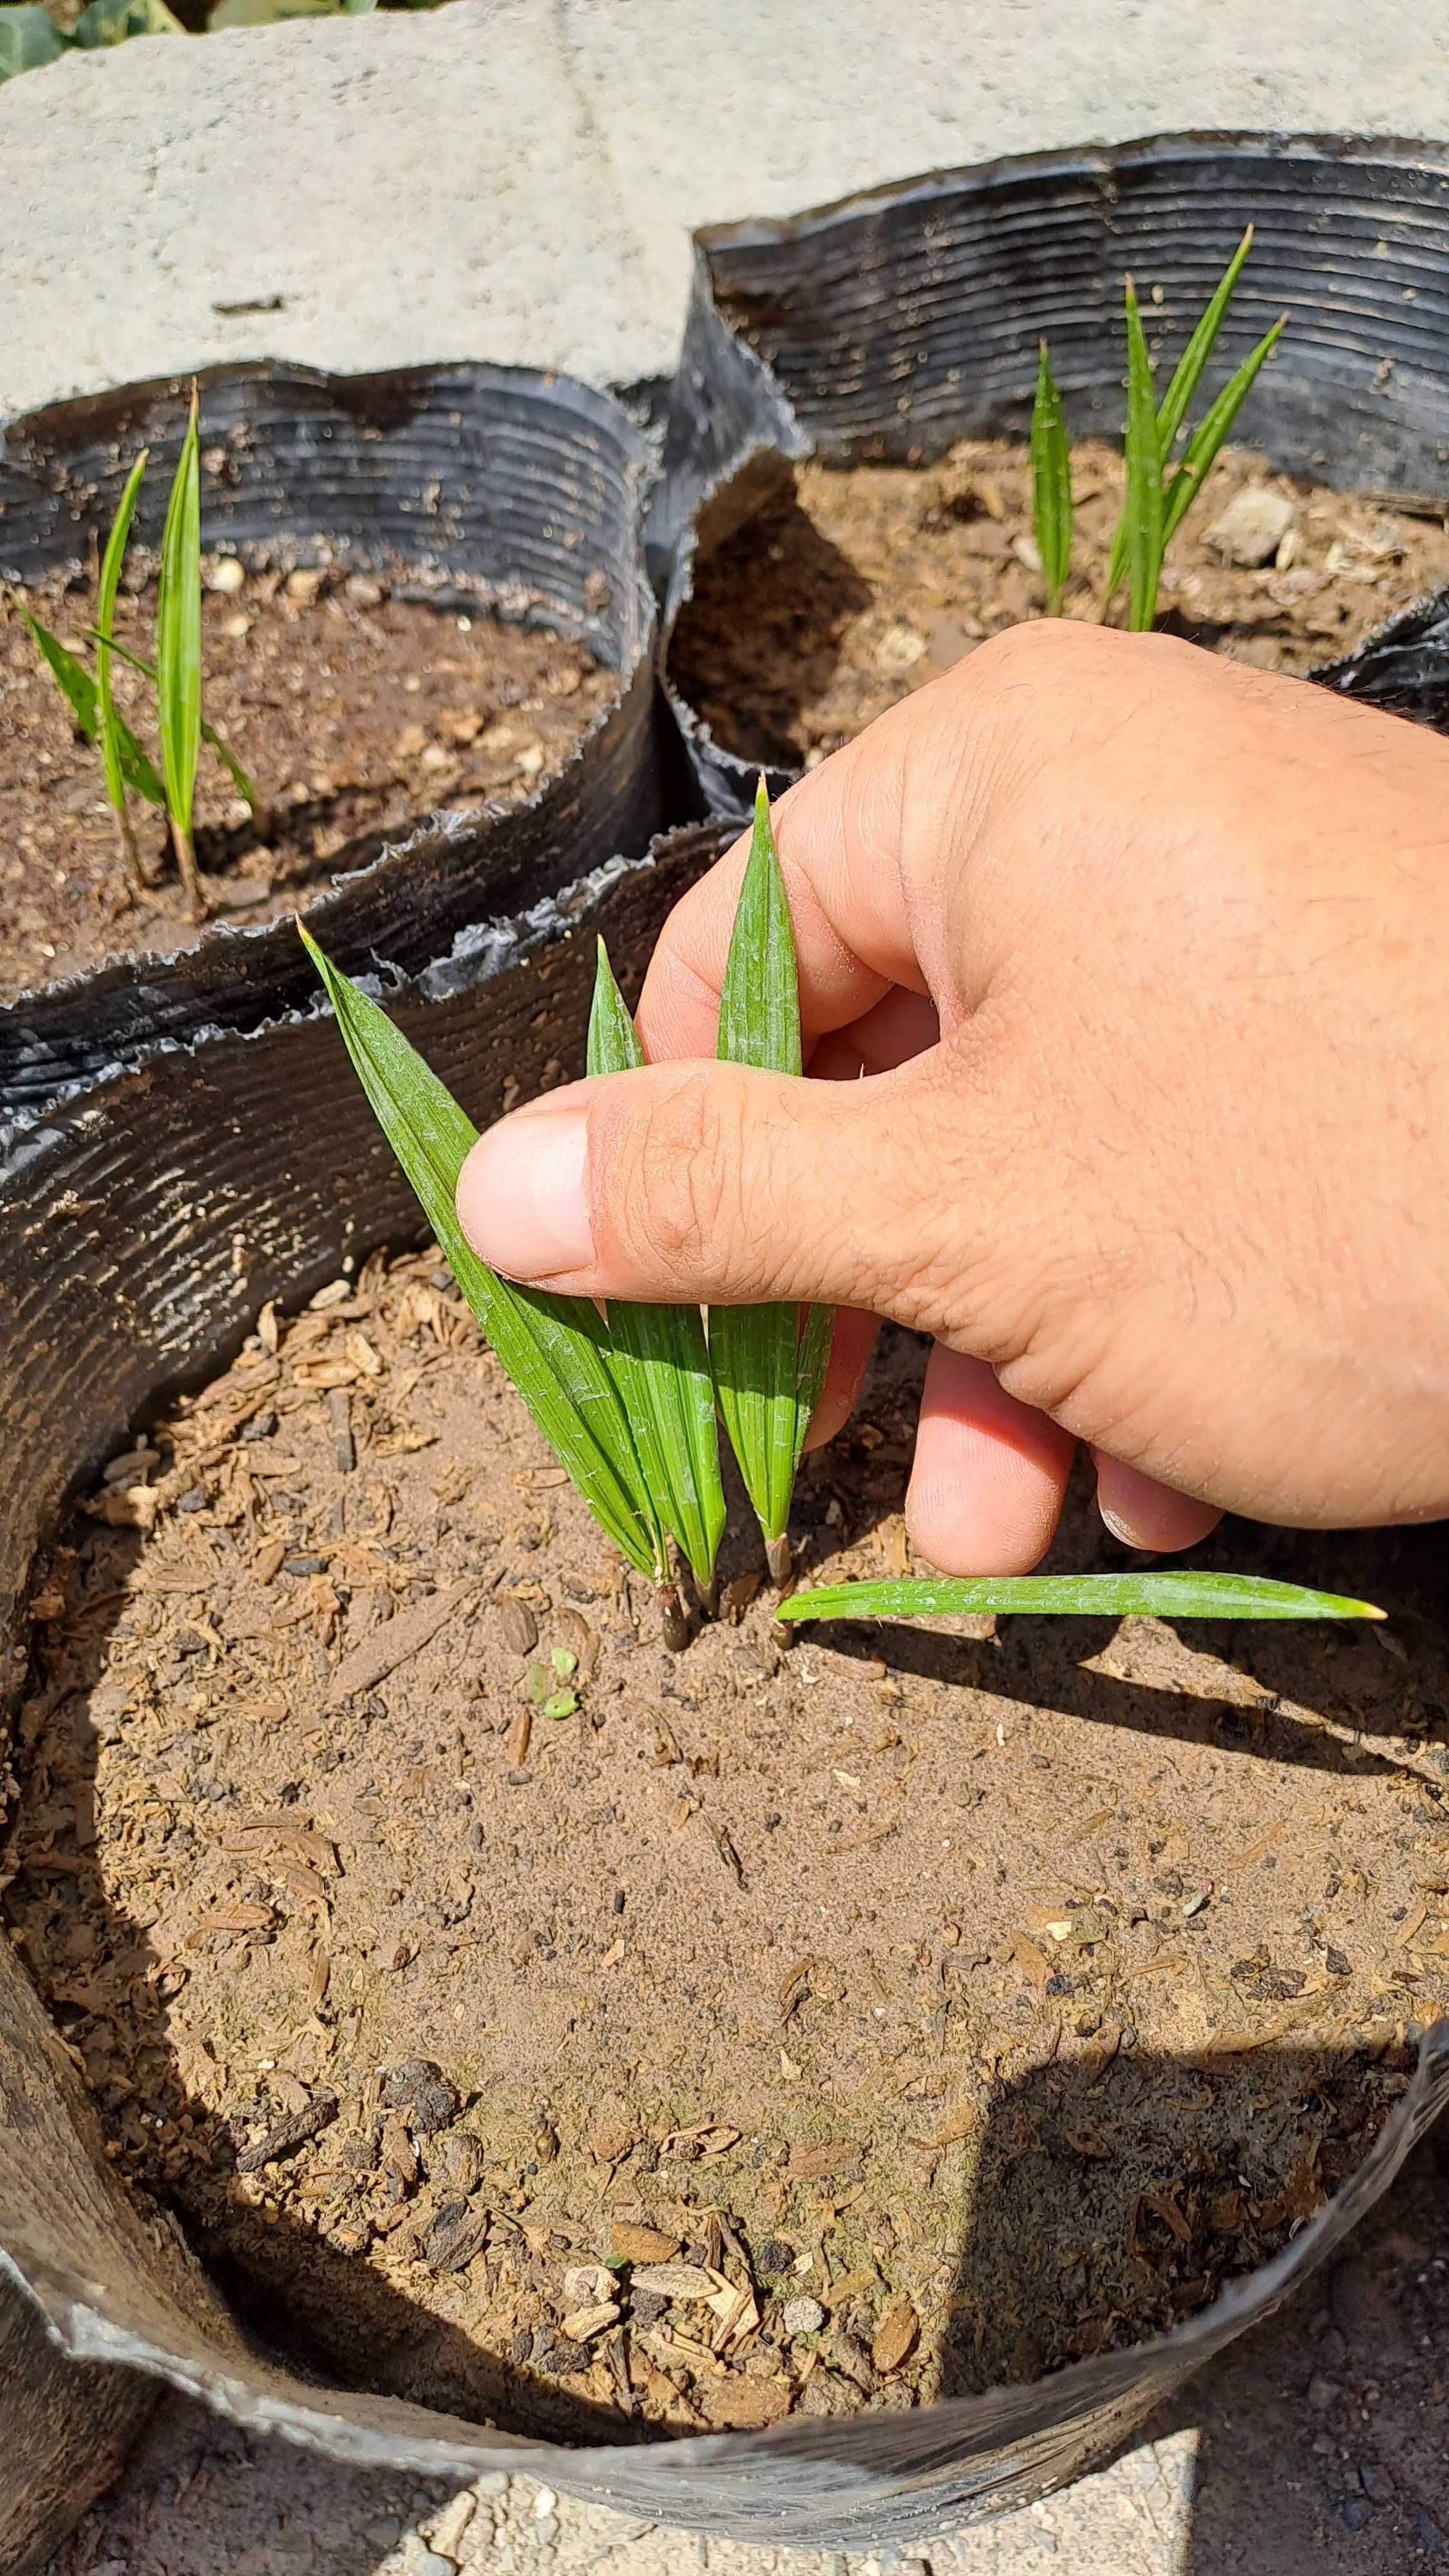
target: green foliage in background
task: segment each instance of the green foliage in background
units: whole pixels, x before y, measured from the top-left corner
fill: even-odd
[[[446,0],[218,0],[202,15],[200,0],[188,0],[185,16],[176,14],[161,0],[91,0],[69,30],[37,0],[8,0],[0,8],[0,81],[56,61],[72,50],[110,47],[139,36],[215,32],[270,25],[293,19],[373,14],[376,9],[419,9],[446,5]]]

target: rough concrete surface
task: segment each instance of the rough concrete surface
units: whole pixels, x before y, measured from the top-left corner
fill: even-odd
[[[441,12],[295,24],[81,55],[0,88],[0,412],[140,376],[263,354],[349,370],[452,356],[547,365],[623,384],[671,365],[688,288],[688,230],[703,221],[790,210],[915,171],[1020,150],[1194,125],[1449,133],[1449,17],[1414,0],[1105,0],[629,0],[462,0]],[[188,2404],[169,2402],[122,2482],[53,2561],[51,2576],[524,2576],[687,2576],[1333,2576],[1405,2576],[1449,2562],[1449,2461],[1442,2423],[1449,2331],[1425,2306],[1449,2265],[1438,2168],[1423,2159],[1335,2276],[1197,2381],[1153,2440],[1046,2506],[921,2549],[872,2559],[748,2550],[633,2526],[515,2481],[463,2498],[335,2469],[278,2443],[253,2447]]]
[[[1411,0],[1279,0],[1270,12],[1247,0],[782,0],[460,0],[444,11],[307,22],[79,54],[0,89],[0,410],[221,359],[267,354],[346,370],[453,356],[555,366],[622,383],[671,365],[687,290],[689,228],[701,222],[797,208],[919,170],[1008,152],[1199,124],[1402,133],[1449,131],[1449,15]]]

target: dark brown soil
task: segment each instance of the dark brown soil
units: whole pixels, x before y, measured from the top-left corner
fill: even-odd
[[[203,602],[204,710],[274,812],[271,846],[258,844],[245,806],[215,757],[203,747],[195,808],[198,859],[215,918],[253,925],[297,909],[326,887],[347,844],[361,835],[408,824],[439,807],[518,803],[570,756],[618,684],[578,643],[478,612],[469,617],[392,597],[372,578],[248,572],[224,560],[208,576],[237,586],[207,592]],[[78,734],[65,701],[36,653],[14,594],[0,601],[0,1001],[119,953],[177,953],[196,940],[158,808],[130,800],[151,890],[131,900],[97,751]],[[83,644],[94,615],[89,591],[38,593],[30,606],[93,669]],[[154,694],[134,672],[118,670],[115,695],[130,723],[155,758]],[[145,658],[153,653],[154,593],[119,602],[116,636]]]
[[[741,1518],[726,1539],[724,1612],[678,1657],[660,1651],[654,1612],[545,1451],[433,1255],[368,1265],[289,1324],[269,1312],[233,1368],[120,1461],[78,1513],[36,1592],[34,1684],[19,1721],[20,1794],[0,1863],[11,1930],[79,2059],[123,2174],[176,2208],[197,2248],[268,2337],[347,2380],[582,2438],[896,2404],[1040,2370],[1166,2327],[1275,2248],[1355,2164],[1405,2081],[1406,2030],[1449,2002],[1449,1662],[1399,1537],[1309,1541],[1233,1528],[1215,1559],[1369,1593],[1395,1614],[1384,1628],[1187,1630],[1146,1620],[811,1631],[782,1651]],[[805,1567],[845,1577],[908,1564],[899,1506],[918,1393],[918,1347],[888,1335],[852,1430],[806,1468],[795,1521]],[[1122,1562],[1074,1506],[1062,1560]]]
[[[1043,612],[1025,449],[1007,441],[963,441],[931,468],[800,466],[788,488],[703,560],[671,647],[671,678],[723,747],[780,766],[812,765],[918,686],[950,668],[985,637]],[[1391,614],[1449,583],[1448,505],[1342,494],[1268,475],[1250,453],[1227,451],[1168,552],[1158,624],[1256,666],[1302,674],[1351,650]],[[1074,451],[1075,574],[1063,606],[1068,617],[1095,619],[1122,497],[1121,454],[1106,444],[1086,443]],[[1284,530],[1269,561],[1253,567],[1230,560],[1213,532],[1245,487],[1277,498]]]

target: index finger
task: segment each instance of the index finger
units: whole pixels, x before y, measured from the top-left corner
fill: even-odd
[[[793,786],[771,811],[797,946],[804,1044],[862,1018],[893,986],[924,994],[928,987],[916,951],[901,861],[905,806],[910,787],[911,744],[939,682],[894,708]],[[641,1038],[651,1060],[713,1055],[726,959],[749,846],[747,831],[672,910],[646,975],[638,1016]]]

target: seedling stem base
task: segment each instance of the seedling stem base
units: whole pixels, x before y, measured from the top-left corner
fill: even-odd
[[[681,1653],[690,1643],[691,1625],[676,1585],[669,1581],[656,1586],[656,1599],[660,1614],[662,1641],[667,1651]]]
[[[208,918],[208,905],[200,881],[191,833],[183,828],[173,817],[171,824],[173,844],[183,885],[189,901],[193,921],[200,922]]]

